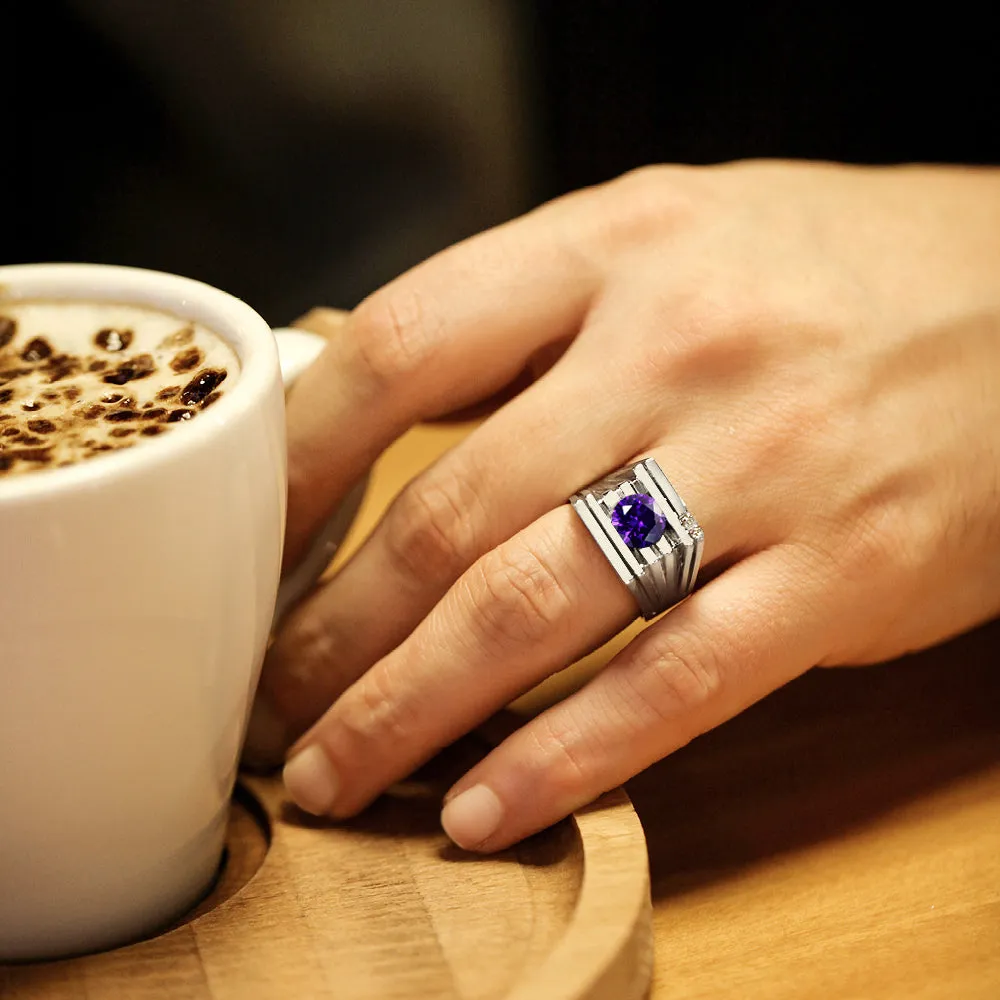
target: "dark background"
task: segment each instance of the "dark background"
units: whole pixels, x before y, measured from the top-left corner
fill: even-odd
[[[133,264],[190,274],[240,295],[278,324],[319,302],[349,306],[406,267],[445,245],[572,188],[604,181],[639,164],[662,161],[702,163],[757,156],[831,159],[866,163],[921,162],[1000,163],[999,80],[996,38],[971,12],[953,5],[926,18],[917,9],[770,3],[729,8],[650,2],[514,2],[467,0],[459,31],[451,5],[427,2],[420,20],[404,26],[404,44],[435,53],[420,79],[370,87],[362,80],[392,69],[395,7],[390,3],[268,4],[261,0],[215,6],[191,0],[128,7],[128,0],[46,0],[10,8],[4,42],[8,93],[0,174],[4,198],[1,261],[86,260]],[[268,40],[300,28],[311,53],[329,41],[329,66],[344,58],[343,32],[348,24],[366,48],[342,99],[298,81],[294,55],[285,73]],[[248,36],[241,17],[270,26]],[[319,18],[315,31],[294,19]],[[435,91],[435,59],[445,80]]]

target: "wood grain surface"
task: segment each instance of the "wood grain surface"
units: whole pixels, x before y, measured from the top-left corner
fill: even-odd
[[[452,847],[438,826],[441,798],[452,782],[490,747],[477,733],[456,744],[354,821],[336,824],[307,816],[289,803],[278,778],[243,777],[231,817],[225,865],[219,883],[192,915],[152,939],[110,952],[54,962],[0,966],[0,996],[10,1000],[406,1000],[426,997],[441,1000],[641,1000],[650,982],[652,955],[647,854],[641,828],[624,791],[613,791],[575,817],[491,859],[471,856]]]

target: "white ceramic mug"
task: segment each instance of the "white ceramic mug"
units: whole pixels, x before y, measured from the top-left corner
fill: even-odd
[[[176,276],[127,268],[54,264],[0,267],[0,304],[12,298],[75,299],[145,304],[205,325],[236,349],[240,375],[218,403],[188,425],[147,444],[63,468],[0,479],[0,960],[50,957],[101,949],[149,934],[186,910],[210,885],[219,863],[241,743],[276,604],[285,516],[286,462],[282,367],[293,377],[323,343],[300,330],[286,332],[280,368],[275,334],[247,304],[210,286]],[[361,494],[357,492],[326,530],[312,561],[290,584],[301,593],[346,531]]]

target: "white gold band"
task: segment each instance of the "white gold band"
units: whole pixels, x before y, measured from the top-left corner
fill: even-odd
[[[619,470],[573,495],[569,501],[622,581],[634,595],[644,618],[649,620],[679,602],[693,590],[700,565],[704,536],[702,530],[656,462],[649,458]]]

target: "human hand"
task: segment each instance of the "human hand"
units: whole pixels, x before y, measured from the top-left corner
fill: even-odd
[[[446,830],[463,848],[497,850],[557,820],[815,665],[871,663],[937,642],[1000,612],[1000,177],[993,171],[928,168],[871,169],[763,162],[698,169],[657,166],[570,196],[437,255],[373,295],[331,333],[331,344],[289,399],[290,560],[381,450],[411,424],[486,400],[529,370],[540,376],[404,490],[355,557],[288,617],[266,661],[249,745],[258,757],[293,746],[285,774],[290,795],[308,811],[346,817],[511,699],[598,645],[635,617],[637,606],[564,499],[614,469],[646,455],[656,458],[706,532],[700,590],[634,638],[586,687],[524,725],[456,784],[442,813]]]

